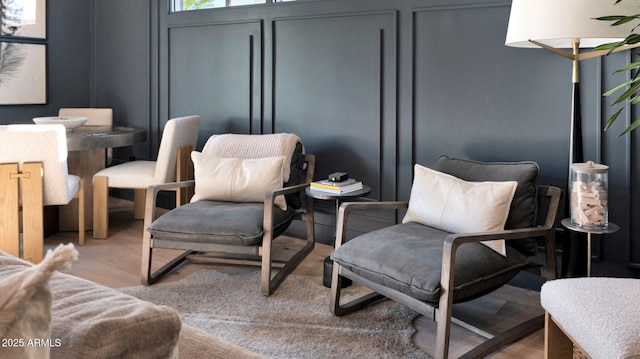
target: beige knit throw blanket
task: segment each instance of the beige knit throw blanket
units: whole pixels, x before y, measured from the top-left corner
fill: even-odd
[[[252,135],[238,134],[230,134],[212,135],[203,147],[202,153],[219,157],[228,158],[265,158],[270,157],[285,156],[283,171],[284,182],[289,181],[291,162],[291,158],[297,142],[301,142],[299,137],[295,134],[283,133],[277,134]]]

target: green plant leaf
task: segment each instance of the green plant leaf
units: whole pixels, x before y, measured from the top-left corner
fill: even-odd
[[[628,36],[622,41],[625,44],[634,44],[640,42],[640,34],[632,34]],[[630,31],[635,31],[635,30],[640,24],[636,26]]]
[[[617,104],[623,102],[640,89],[640,83],[636,83],[632,86],[615,100],[613,104]]]
[[[627,87],[625,91],[615,99],[611,106],[618,105],[624,103],[609,119],[605,126],[605,131],[610,128],[625,108],[637,105],[640,101],[640,94],[637,93],[640,91],[640,60],[619,68],[614,73],[618,73],[631,72],[631,79],[625,80],[604,93],[603,96],[610,96]],[[634,25],[629,34],[624,40],[600,45],[595,48],[595,50],[608,50],[609,54],[623,46],[628,45],[632,45],[640,43],[640,34],[635,31],[640,27],[640,23]],[[597,17],[596,20],[611,22],[611,26],[617,26],[634,22],[640,21],[640,14],[634,14],[630,15],[609,15]],[[640,126],[640,118],[637,118],[634,122],[625,129],[620,135],[621,136],[630,132]],[[623,0],[615,0],[615,4],[619,3]]]
[[[606,50],[613,50],[625,44],[624,43],[623,41],[619,41],[621,42],[608,43],[596,46],[594,49],[595,51]]]
[[[618,85],[617,85],[609,90],[602,95],[604,96],[609,96],[621,89],[633,83],[633,80],[628,80]]]
[[[605,21],[615,21],[626,18],[626,16],[616,15],[612,15],[608,16],[603,16],[595,18],[598,20]]]
[[[636,16],[626,16],[628,17],[624,17],[616,21],[611,25],[614,26],[622,25],[635,20],[638,17]]]
[[[631,70],[635,68],[640,68],[640,61],[636,62],[635,62],[622,67],[616,70],[614,73],[627,72],[625,71]]]
[[[640,126],[640,118],[638,118],[618,136],[622,136],[632,131],[639,126]]]
[[[624,108],[621,108],[615,112],[609,119],[604,129],[606,131],[611,127],[620,114]]]

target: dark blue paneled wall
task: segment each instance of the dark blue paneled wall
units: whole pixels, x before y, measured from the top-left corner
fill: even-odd
[[[303,1],[171,14],[166,1],[92,0],[50,0],[50,105],[0,108],[0,119],[18,116],[25,121],[63,105],[114,106],[116,122],[150,128],[150,142],[115,154],[124,161],[131,155],[142,158],[154,158],[163,124],[171,117],[195,113],[202,115],[199,147],[213,133],[229,132],[250,133],[293,132],[301,136],[308,152],[316,154],[318,179],[335,170],[347,171],[372,186],[371,200],[409,199],[413,163],[432,165],[440,154],[486,161],[535,160],[541,167],[540,182],[565,187],[568,171],[569,122],[571,107],[571,61],[544,50],[511,48],[504,46],[511,1],[377,0]],[[640,276],[640,229],[633,219],[639,215],[637,134],[620,138],[616,136],[632,116],[626,112],[609,133],[601,130],[612,110],[600,94],[618,80],[609,74],[632,59],[627,53],[582,62],[581,84],[586,158],[610,165],[610,220],[621,226],[620,232],[594,239],[594,274],[602,275]],[[333,203],[318,203],[317,231],[321,237],[330,239],[334,223]],[[353,233],[397,221],[393,214],[369,213],[359,216]]]

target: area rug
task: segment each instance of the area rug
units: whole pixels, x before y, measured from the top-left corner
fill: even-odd
[[[259,291],[260,275],[259,271],[232,275],[210,269],[204,269],[176,282],[160,283],[149,287],[139,286],[118,289],[123,292],[154,303],[171,306],[178,310],[184,323],[203,330],[220,338],[270,358],[428,358],[426,354],[413,344],[411,338],[415,331],[411,324],[417,313],[397,303],[386,301],[343,317],[335,317],[330,313],[329,304],[330,290],[322,285],[322,278],[316,277],[290,275],[275,293],[268,297],[262,296]],[[345,291],[352,296],[363,292],[364,288],[350,287]]]

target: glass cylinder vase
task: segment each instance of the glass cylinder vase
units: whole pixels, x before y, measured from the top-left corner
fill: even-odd
[[[600,164],[595,164],[592,160],[585,163],[575,163],[571,165],[570,178],[571,204],[571,224],[587,229],[606,229],[608,225],[608,166]]]

